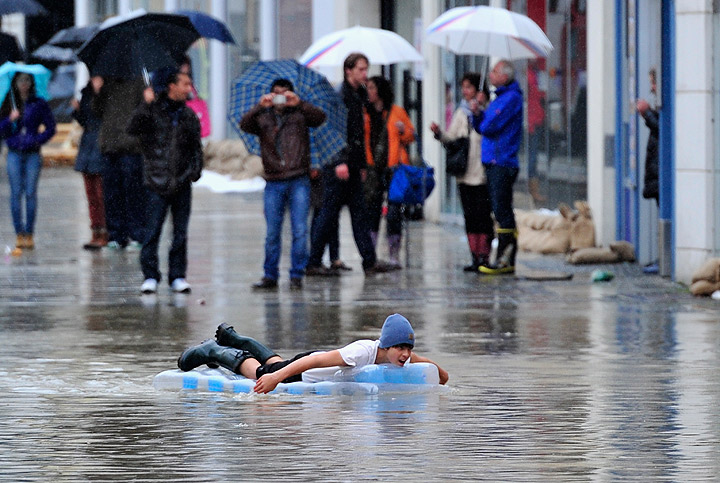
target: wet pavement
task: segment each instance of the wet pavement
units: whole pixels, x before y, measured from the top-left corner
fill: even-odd
[[[141,296],[138,252],[85,252],[80,246],[90,237],[81,175],[65,167],[42,171],[35,250],[18,257],[4,256],[0,265],[0,481],[349,481],[382,479],[392,481],[605,481],[626,480],[681,481],[718,479],[720,395],[720,305],[714,300],[693,298],[685,288],[660,277],[643,275],[638,265],[567,266],[561,258],[521,254],[517,273],[558,272],[574,274],[571,281],[540,281],[470,275],[459,270],[468,258],[461,227],[411,221],[405,270],[364,278],[347,219],[342,220],[341,258],[355,269],[338,279],[306,279],[304,291],[289,291],[287,276],[289,245],[285,235],[280,286],[277,292],[255,293],[248,287],[261,276],[264,228],[261,194],[216,194],[196,188],[191,219],[188,280],[194,288],[191,295],[173,295],[164,283],[156,296]],[[309,349],[337,347],[358,338],[376,338],[384,318],[395,311],[407,315],[417,331],[417,352],[433,358],[450,372],[451,393],[362,397],[242,396],[154,391],[153,375],[172,367],[184,347],[211,336],[219,322],[228,322],[287,356]],[[0,249],[13,244],[6,177],[0,181]],[[600,267],[616,274],[612,282],[592,283],[590,273]],[[167,230],[161,248],[162,268],[166,267]]]

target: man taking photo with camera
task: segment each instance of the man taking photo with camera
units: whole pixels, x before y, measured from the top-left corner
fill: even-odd
[[[273,81],[270,87],[270,93],[263,95],[257,105],[246,113],[241,120],[240,128],[244,131],[258,136],[266,183],[264,194],[264,212],[267,226],[265,244],[264,277],[252,286],[255,290],[275,290],[278,285],[282,226],[286,207],[290,213],[292,237],[290,277],[290,289],[302,289],[302,282],[308,258],[307,235],[307,224],[310,200],[310,137],[309,128],[320,126],[326,119],[325,113],[317,107],[301,100],[295,93],[293,84],[287,79],[280,78]]]

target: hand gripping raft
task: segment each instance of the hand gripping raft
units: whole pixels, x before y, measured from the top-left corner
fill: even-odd
[[[434,365],[429,363],[413,363],[403,367],[398,367],[387,364],[375,364],[367,365],[355,370],[339,370],[328,380],[312,383],[303,382],[281,383],[270,394],[351,395],[373,395],[381,393],[410,392],[437,392],[450,389],[439,384],[438,368]],[[185,372],[178,370],[170,370],[159,373],[153,380],[153,386],[159,390],[191,390],[211,392],[251,393],[256,381],[230,372],[223,369],[214,369],[204,368]]]

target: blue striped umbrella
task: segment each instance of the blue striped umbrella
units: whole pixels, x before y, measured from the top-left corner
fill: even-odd
[[[262,95],[269,93],[272,82],[279,78],[286,78],[293,83],[295,92],[301,99],[322,109],[327,114],[327,121],[318,127],[310,129],[311,157],[313,167],[319,167],[328,162],[346,145],[347,111],[340,96],[322,74],[303,66],[294,60],[278,60],[274,61],[260,61],[252,65],[235,81],[232,90],[228,117],[251,153],[260,154],[260,148],[257,136],[246,133],[239,128],[239,123],[243,115],[257,104]]]

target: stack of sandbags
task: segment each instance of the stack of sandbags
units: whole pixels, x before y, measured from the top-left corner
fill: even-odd
[[[720,258],[713,258],[706,261],[693,275],[690,290],[693,295],[700,296],[709,296],[714,292],[720,290]]]
[[[263,176],[264,173],[261,160],[259,156],[249,153],[244,143],[240,140],[228,140],[208,141],[203,150],[204,156],[204,169],[216,172],[225,175],[229,175],[232,179],[237,180],[249,179],[258,176]]]
[[[589,205],[583,201],[575,201],[577,211],[573,211],[567,204],[559,204],[559,214],[542,212],[516,211],[516,221],[518,229],[518,246],[521,250],[544,254],[563,253],[595,246],[595,230]]]
[[[621,241],[612,242],[607,248],[603,247],[590,247],[577,250],[567,256],[566,261],[572,264],[597,264],[627,262],[635,262],[635,254],[633,245],[626,241]]]

